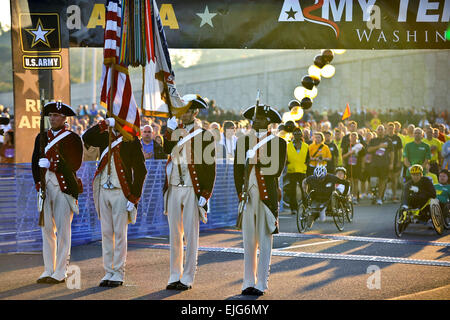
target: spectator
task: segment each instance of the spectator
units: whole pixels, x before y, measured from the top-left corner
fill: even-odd
[[[388,123],[387,136],[391,139],[393,150],[393,154],[394,158],[393,163],[393,169],[389,173],[389,179],[391,182],[392,198],[394,202],[398,202],[397,193],[397,188],[398,182],[400,175],[401,170],[403,166],[401,161],[402,155],[402,151],[403,147],[401,138],[395,133],[395,123],[390,122]]]
[[[364,199],[364,198],[368,197],[370,184],[371,172],[372,154],[366,151],[362,162],[361,163],[361,173],[360,177],[361,185],[361,194],[360,199]],[[370,145],[371,140],[375,137],[375,134],[369,131],[370,132],[367,132],[365,137],[367,145]]]
[[[286,189],[287,197],[292,214],[296,213],[298,209],[297,190],[297,185],[300,184],[302,204],[304,201],[304,194],[302,186],[302,182],[305,178],[307,167],[309,160],[309,147],[303,140],[303,135],[300,128],[296,127],[293,131],[293,140],[287,144],[287,165],[286,179],[288,182]]]
[[[348,146],[347,146],[349,142],[350,136],[349,136],[351,132],[357,132],[358,128],[357,130],[358,125],[356,121],[350,121],[348,125],[348,131],[349,133],[342,138],[341,148],[345,148],[344,147],[348,148]],[[366,143],[365,143],[363,138],[359,133],[358,136],[358,140],[362,143],[364,147],[367,147]]]
[[[447,170],[450,169],[450,140],[446,141],[448,142],[445,142],[442,148],[442,152],[441,152],[443,159],[443,163],[442,168]]]
[[[332,140],[332,131],[328,130],[324,132],[325,141],[325,145],[328,146],[329,149],[331,153],[332,158],[331,160],[327,162],[327,172],[331,174],[334,174],[335,169],[337,165],[339,156],[339,152],[338,148],[334,142]]]
[[[141,137],[141,142],[143,149],[144,158],[147,160],[148,159],[153,159],[154,157],[154,142],[152,138],[153,130],[151,126],[150,125],[146,125],[142,128],[141,132],[142,138]]]
[[[226,154],[227,154],[225,146],[221,139],[222,136],[220,130],[220,125],[216,123],[212,123],[212,128],[210,128],[210,132],[213,134],[215,146],[215,155],[216,159],[222,159],[226,158]]]
[[[429,167],[431,172],[438,176],[440,168],[440,163],[442,163],[441,155],[443,143],[439,140],[433,137],[433,129],[431,126],[427,126],[425,130],[425,137],[422,141],[427,144],[429,145],[431,154],[430,165]]]
[[[10,130],[4,133],[4,140],[3,144],[0,149],[0,163],[14,163],[15,150],[14,147],[14,134],[12,130]]]
[[[235,134],[236,130],[236,128],[235,124],[231,121],[224,121],[223,124],[222,140],[221,140],[225,147],[226,153],[226,158],[229,159],[233,159],[236,148],[236,144],[237,138]]]
[[[358,139],[358,135],[355,131],[350,134],[350,139],[349,143],[342,150],[342,155],[343,161],[347,176],[350,180],[353,193],[353,202],[356,204],[359,200],[360,197],[359,192],[359,182],[361,178],[361,173],[363,165],[365,150],[364,146],[360,143]]]
[[[161,135],[158,135],[154,137],[154,159],[160,160],[163,159],[167,159],[168,155],[164,152],[163,147],[163,139]]]
[[[314,135],[314,139],[313,143],[309,147],[310,161],[307,170],[307,176],[312,175],[314,170],[316,166],[320,165],[327,166],[327,161],[331,161],[332,157],[331,153],[328,147],[324,142],[324,135],[320,132],[316,132]]]
[[[439,133],[438,134],[438,138],[441,142],[445,143],[448,139],[446,138],[445,131],[445,125],[443,124],[438,124],[437,128]]]
[[[420,128],[414,128],[414,141],[406,144],[403,151],[404,163],[407,168],[411,167],[412,165],[419,164],[425,169],[427,163],[431,158],[431,153],[429,145],[422,141],[423,135],[423,130]],[[406,178],[409,179],[410,175],[409,170],[407,170]]]
[[[341,145],[342,141],[342,133],[341,129],[337,128],[335,128],[334,131],[334,140],[333,140],[338,149],[339,156],[338,157],[337,165],[338,167],[343,166],[342,153]]]
[[[393,169],[393,162],[394,158],[393,153],[393,149],[391,141],[385,134],[385,128],[382,124],[377,127],[377,137],[372,139],[368,146],[367,151],[372,154],[372,163],[371,176],[378,178],[378,195],[377,204],[381,205],[383,202],[387,179],[390,171],[394,170]]]

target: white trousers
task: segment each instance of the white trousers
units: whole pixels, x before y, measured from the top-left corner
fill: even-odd
[[[193,187],[181,187],[170,185],[169,190],[167,207],[170,236],[170,275],[168,283],[180,281],[184,284],[189,286],[193,284],[197,265],[197,261],[199,241],[199,220],[198,201]],[[186,249],[185,264],[183,268],[183,235],[186,242]]]
[[[60,281],[66,277],[67,267],[69,263],[71,246],[71,224],[73,216],[69,203],[65,196],[60,189],[60,186],[48,181],[46,185],[46,198],[44,202],[44,225],[42,228],[43,250],[43,257],[45,269],[44,273],[39,278],[50,277]]]
[[[249,199],[244,214],[243,212],[242,228],[244,248],[244,276],[242,290],[252,287],[264,292],[268,287],[268,281],[270,268],[271,254],[273,241],[273,237],[267,226],[265,210],[269,210],[260,199],[259,191],[257,185],[251,185],[249,192]],[[256,255],[259,247],[259,259]]]
[[[100,186],[99,199],[99,203],[102,239],[102,247],[103,263],[106,274],[104,279],[115,281],[124,281],[125,268],[127,252],[127,233],[128,225],[127,200],[120,188],[110,189],[105,189]]]

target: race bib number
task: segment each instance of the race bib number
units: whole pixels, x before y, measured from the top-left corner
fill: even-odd
[[[385,153],[385,149],[383,148],[379,148],[376,152],[375,154],[378,156],[383,156]]]
[[[348,162],[349,165],[353,165],[353,166],[357,164],[357,157],[352,155],[352,156],[349,157]]]

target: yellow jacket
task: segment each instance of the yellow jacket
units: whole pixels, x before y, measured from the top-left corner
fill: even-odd
[[[292,141],[288,143],[287,150],[287,162],[288,160],[287,169],[287,173],[306,173],[307,165],[306,161],[308,153],[308,145],[303,141],[300,149],[298,153]]]

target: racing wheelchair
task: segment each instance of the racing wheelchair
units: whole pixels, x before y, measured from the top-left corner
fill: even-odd
[[[414,223],[419,220],[427,221],[431,218],[433,226],[437,234],[440,235],[443,233],[445,226],[444,219],[439,203],[437,199],[429,199],[423,207],[419,208],[405,208],[402,206],[396,211],[394,227],[397,237],[401,237],[401,236],[407,227],[410,223]],[[421,215],[425,215],[421,217]]]
[[[323,210],[327,210],[327,216],[331,215],[338,230],[343,231],[344,229],[345,219],[353,219],[353,205],[351,206],[351,210],[346,208],[343,203],[347,201],[347,197],[341,197],[335,190],[327,201],[321,201],[313,198],[314,190],[312,190],[305,195],[305,203],[302,204],[297,211],[296,218],[298,232],[303,233],[311,228],[314,222],[320,215]],[[331,210],[325,209],[331,204]]]

